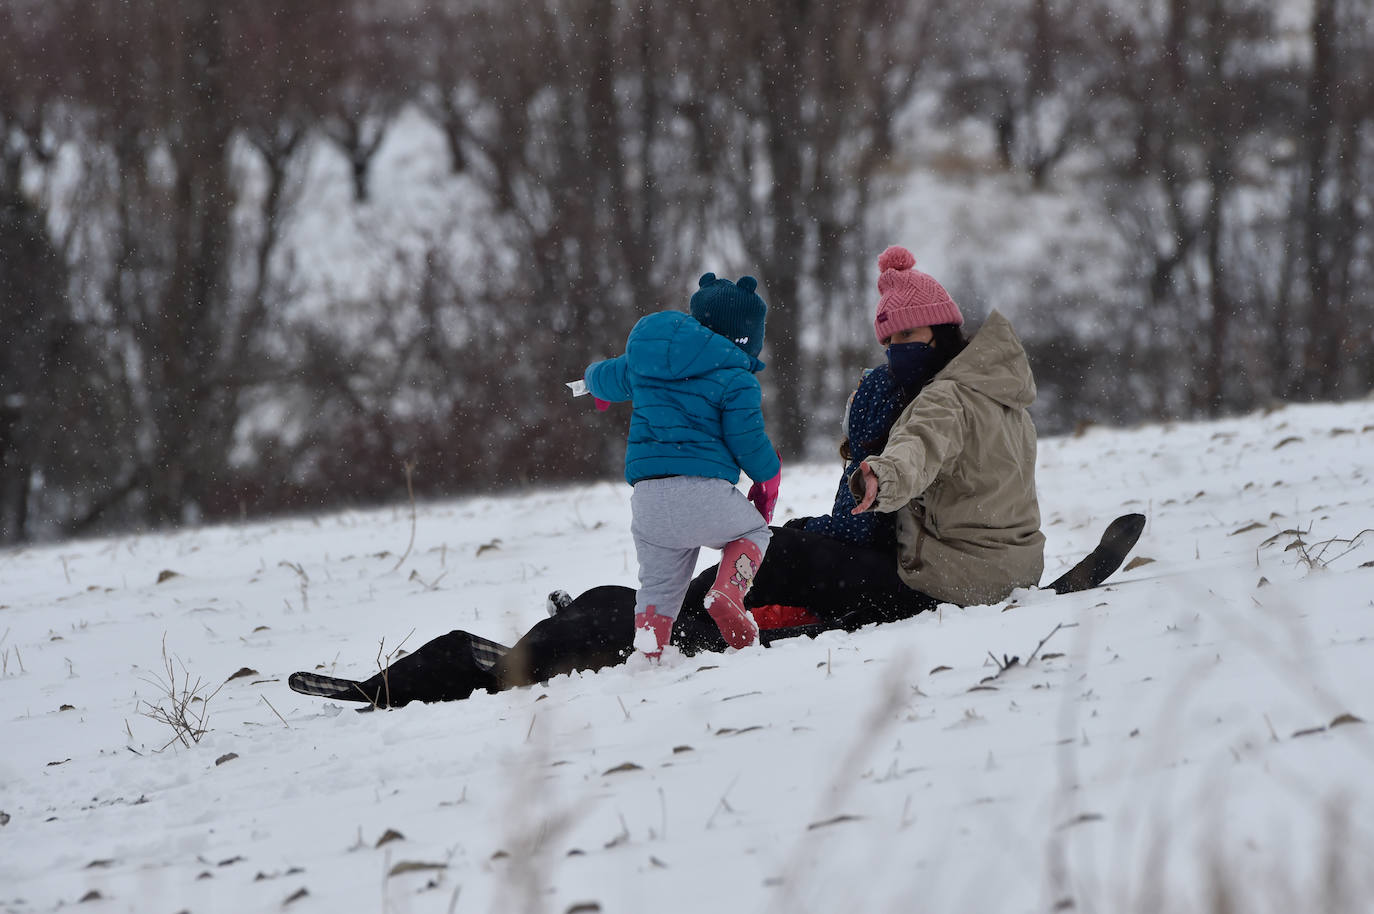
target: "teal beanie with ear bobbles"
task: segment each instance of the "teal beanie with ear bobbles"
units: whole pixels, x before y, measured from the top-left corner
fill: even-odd
[[[690,314],[699,322],[715,332],[732,340],[748,355],[757,359],[764,343],[767,304],[756,293],[757,281],[753,276],[743,276],[736,282],[716,277],[715,273],[707,272],[699,279],[699,287],[690,300]]]

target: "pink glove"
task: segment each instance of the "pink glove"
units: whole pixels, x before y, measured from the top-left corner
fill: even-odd
[[[781,469],[779,469],[778,473],[767,482],[755,482],[749,490],[748,497],[767,523],[771,523],[779,494]]]
[[[605,412],[611,404],[607,401],[594,397],[594,402],[597,410]]]

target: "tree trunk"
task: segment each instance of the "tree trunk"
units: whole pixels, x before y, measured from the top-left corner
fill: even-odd
[[[50,329],[65,320],[67,271],[47,231],[45,214],[19,190],[24,155],[13,147],[0,158],[0,248],[7,262],[0,272],[0,337],[5,347],[0,364],[0,543],[25,541],[29,536],[28,520],[30,480],[41,454],[40,423],[53,412],[48,409]]]
[[[1332,96],[1336,62],[1334,44],[1335,0],[1315,0],[1311,30],[1312,60],[1308,91],[1305,126],[1307,178],[1302,243],[1306,264],[1306,283],[1309,300],[1307,317],[1308,339],[1304,352],[1302,391],[1309,397],[1324,396],[1330,388],[1330,376],[1339,370],[1336,360],[1338,342],[1332,335],[1333,302],[1330,281],[1330,252],[1329,223],[1322,202],[1323,192],[1327,184],[1326,165],[1330,160],[1333,105]]]
[[[776,15],[779,28],[762,61],[762,90],[766,100],[767,132],[766,149],[772,180],[767,206],[771,231],[761,266],[769,307],[766,336],[773,398],[768,426],[771,439],[786,454],[798,455],[803,452],[807,426],[801,341],[804,319],[800,285],[806,265],[807,237],[804,215],[810,203],[810,189],[804,182],[803,156],[807,153],[808,138],[804,126],[803,102],[809,79],[803,69],[808,65],[803,38],[810,26],[810,0],[792,0]]]
[[[156,442],[146,476],[149,520],[157,524],[181,522],[189,504],[202,495],[203,480],[219,474],[226,455],[211,442],[216,426],[233,426],[234,414],[209,407],[226,405],[211,395],[222,371],[219,326],[228,313],[227,259],[232,198],[227,179],[227,152],[232,126],[226,112],[224,46],[221,24],[211,1],[206,0],[193,10],[186,21],[183,84],[172,90],[185,101],[177,127],[182,141],[172,150],[177,169],[173,208],[173,266],[157,318],[159,331],[145,357],[151,364]]]

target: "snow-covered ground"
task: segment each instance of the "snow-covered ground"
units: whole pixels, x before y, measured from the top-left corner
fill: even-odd
[[[723,655],[675,656],[461,702],[368,713],[291,693],[284,681],[297,668],[364,678],[384,654],[460,627],[509,643],[542,615],[547,591],[634,581],[626,486],[613,484],[421,505],[413,527],[409,506],[0,552],[0,910],[147,912],[362,912],[1035,911],[1371,910],[1374,888],[1374,603],[1374,515],[1374,401],[1340,406],[1304,406],[1213,423],[1107,430],[1042,441],[1039,480],[1048,543],[1046,580],[1082,556],[1115,514],[1138,510],[1150,517],[1134,566],[1097,591],[1065,596],[1029,590],[1000,605],[944,609],[906,622]],[[142,713],[165,699],[163,643],[181,683],[203,681],[210,733],[191,747],[167,746],[173,730]],[[826,510],[838,466],[790,467],[782,488],[781,517]]]

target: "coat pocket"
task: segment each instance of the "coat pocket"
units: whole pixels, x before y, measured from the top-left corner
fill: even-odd
[[[897,537],[899,545],[899,564],[902,569],[910,573],[918,572],[923,566],[922,551],[927,533],[925,511],[917,501],[914,500],[897,513]]]

